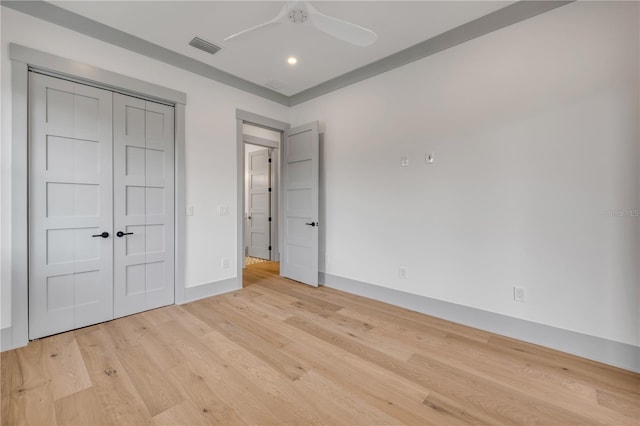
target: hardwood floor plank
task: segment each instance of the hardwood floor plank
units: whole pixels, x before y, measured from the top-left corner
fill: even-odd
[[[1,397],[0,414],[0,425],[4,426],[9,424],[10,416],[11,412],[10,407],[13,401],[14,396],[13,394],[21,381],[20,375],[19,364],[16,351],[5,351],[0,354],[0,393]]]
[[[174,323],[170,332],[164,335],[165,343],[172,350],[177,350],[182,354],[193,372],[203,378],[208,386],[218,398],[233,409],[243,420],[245,424],[277,423],[277,417],[273,415],[263,397],[262,392],[256,390],[252,382],[244,378],[229,362],[210,350],[205,344],[207,337],[200,338],[193,335],[179,323]]]
[[[46,359],[48,355],[45,349],[45,342],[41,340],[30,343],[28,346],[16,350],[18,366],[12,367],[17,370],[13,380],[13,389],[11,395],[11,402],[9,406],[9,424],[40,425],[55,422],[55,413],[52,382],[50,373],[46,368]]]
[[[428,410],[420,405],[429,392],[424,388],[378,368],[374,365],[352,357],[338,349],[330,352],[326,347],[310,344],[308,339],[303,342],[295,342],[287,345],[286,349],[288,353],[304,358],[312,364],[313,371],[338,385],[349,389],[350,393],[392,417],[398,422],[405,424],[423,425],[427,423],[425,419]],[[435,422],[431,424],[443,424]]]
[[[289,343],[290,339],[277,332],[270,328],[266,327],[243,314],[243,308],[236,308],[228,301],[224,299],[209,300],[209,302],[216,313],[222,316],[237,326],[262,339],[270,344],[280,348]]]
[[[610,390],[614,392],[621,390],[640,396],[640,375],[635,373],[565,353],[529,343],[496,335],[492,335],[488,343],[508,349],[512,352],[517,352],[526,357],[549,366],[571,377],[593,383],[596,387]]]
[[[53,336],[43,341],[45,354],[45,367],[50,373],[52,383],[53,399],[56,400],[88,388],[92,385],[87,372],[76,341],[76,335],[73,333],[64,333]]]
[[[301,363],[286,356],[277,350],[277,345],[273,344],[250,332],[236,325],[231,321],[218,314],[205,302],[198,304],[193,304],[187,308],[192,313],[211,325],[216,330],[232,341],[236,342],[250,352],[269,363],[273,367],[291,380],[295,380],[306,372]]]
[[[104,411],[104,407],[100,404],[93,388],[88,388],[78,392],[68,395],[55,401],[55,406],[56,422],[59,426],[66,425],[82,426],[91,425],[109,425],[108,418]]]
[[[152,419],[145,405],[115,353],[116,345],[105,330],[101,328],[92,332],[77,337],[78,345],[91,380],[96,398],[105,411],[109,425],[146,425],[153,424]]]
[[[141,341],[150,333],[150,329],[154,326],[143,315],[145,314],[143,313],[137,315],[133,315],[104,323],[101,328],[108,332],[115,345],[115,349],[130,347],[141,343]]]
[[[188,408],[194,408],[199,414],[198,418],[202,418],[206,424],[227,425],[235,425],[244,423],[241,418],[230,406],[225,403],[211,390],[204,377],[194,372],[190,363],[183,363],[167,371],[169,377],[189,403]],[[178,417],[173,424],[185,422],[184,418]],[[184,406],[183,402],[177,406]],[[157,422],[157,417],[153,419]]]
[[[597,399],[599,406],[606,407],[619,413],[635,421],[636,425],[640,424],[640,405],[638,395],[632,394],[613,393],[597,389]]]
[[[257,424],[326,425],[351,424],[474,425],[640,425],[640,375],[617,368],[324,287],[312,288],[278,276],[278,263],[264,262],[245,268],[245,289],[179,306],[170,306],[31,342],[26,347],[1,354],[0,423],[6,425],[107,424],[111,425],[198,424],[253,425]]]
[[[313,405],[308,403],[308,399],[303,398],[295,388],[292,380],[282,375],[268,363],[219,333],[213,331],[205,337],[205,342],[212,352],[216,353],[220,358],[225,360],[250,382],[264,399],[265,403],[283,423],[294,424],[323,424]]]
[[[212,413],[205,409],[201,409],[195,405],[191,400],[185,400],[180,403],[156,415],[153,419],[155,424],[161,426],[189,425],[194,426],[200,426],[226,424],[218,421],[216,417],[209,415]]]
[[[410,367],[416,367],[416,373],[421,375],[424,382],[435,388],[441,393],[448,396],[455,395],[468,403],[499,417],[502,422],[509,424],[549,424],[554,423],[566,425],[588,425],[597,424],[594,420],[579,413],[575,413],[554,405],[550,405],[516,390],[507,388],[501,383],[497,383],[472,374],[465,374],[448,365],[421,354],[417,354],[409,361]]]
[[[163,370],[152,361],[148,353],[143,346],[138,345],[125,348],[116,349],[116,355],[122,364],[138,393],[145,404],[151,416],[154,416],[166,410],[183,401],[184,398],[175,389],[165,377]]]
[[[294,383],[301,394],[309,395],[316,399],[319,406],[324,408],[326,416],[330,417],[329,424],[376,425],[382,425],[399,424],[397,420],[366,402],[354,396],[346,389],[337,385],[314,371],[310,371]]]

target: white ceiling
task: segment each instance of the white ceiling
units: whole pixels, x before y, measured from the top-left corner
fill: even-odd
[[[282,24],[241,40],[223,41],[225,37],[252,26],[268,21],[277,15],[285,2],[263,1],[52,1],[53,4],[208,64],[219,69],[259,85],[269,84],[272,89],[289,96],[385,57],[513,3],[505,1],[314,1],[313,5],[322,13],[348,21],[375,31],[379,37],[373,45],[366,47],[357,47],[333,38],[308,25]],[[223,48],[213,56],[187,44],[195,35]],[[298,65],[288,66],[286,59],[291,55],[298,57]]]

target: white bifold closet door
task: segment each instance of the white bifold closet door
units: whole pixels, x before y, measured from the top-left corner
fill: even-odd
[[[174,302],[174,131],[174,107],[114,93],[114,273],[114,316],[119,317],[170,304]]]
[[[112,92],[30,72],[29,166],[30,170],[29,189],[29,337],[32,339],[113,319],[112,206]]]
[[[122,316],[174,303],[174,107],[113,93],[109,91],[31,72],[29,91],[29,338],[33,339],[105,321]]]

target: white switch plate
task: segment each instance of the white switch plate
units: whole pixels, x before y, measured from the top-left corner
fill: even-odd
[[[221,216],[228,215],[229,213],[229,207],[225,205],[219,205],[219,215]]]
[[[425,156],[425,162],[426,164],[430,164],[434,162],[435,158],[435,157],[434,153],[426,153]]]
[[[222,269],[229,269],[230,265],[229,260],[229,258],[222,258]]]
[[[514,296],[514,301],[523,302],[527,301],[526,300],[526,296],[525,289],[521,287],[514,286],[513,291],[514,291],[513,298]]]
[[[188,206],[186,210],[186,216],[193,216],[194,214],[194,207],[192,206]]]
[[[409,164],[409,160],[407,156],[401,156],[401,167],[407,167]]]

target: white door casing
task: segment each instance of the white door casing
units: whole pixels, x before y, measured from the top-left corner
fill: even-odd
[[[108,91],[31,72],[29,76],[29,257],[29,338],[33,339],[105,321],[113,317],[112,270],[112,94]],[[105,238],[98,236],[104,232],[110,234]]]
[[[267,148],[256,151],[250,152],[248,158],[248,214],[248,256],[266,259],[270,259],[270,247],[271,243],[270,232],[271,206],[270,178],[271,174],[270,169],[270,150]]]
[[[114,94],[114,302],[114,316],[118,317],[174,303],[174,111],[172,107],[119,94]],[[118,232],[125,233],[121,237]]]
[[[283,236],[281,270],[281,275],[306,284],[314,286],[318,286],[318,228],[319,170],[319,138],[317,121],[305,125],[290,129],[285,132],[282,171],[283,199]]]

